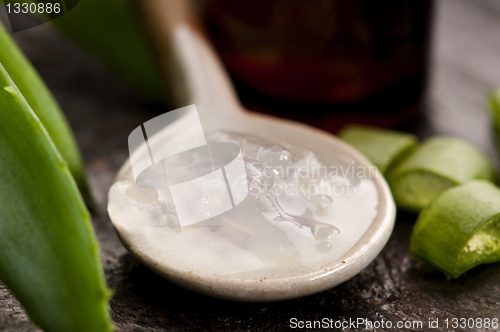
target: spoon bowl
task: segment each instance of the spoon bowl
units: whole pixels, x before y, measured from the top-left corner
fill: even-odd
[[[145,196],[157,194],[153,190],[134,187],[131,164],[127,161],[120,170],[109,194],[108,210],[113,224],[122,242],[131,254],[152,270],[166,279],[183,287],[206,295],[230,300],[260,302],[291,299],[319,292],[335,286],[356,275],[374,259],[385,245],[392,231],[395,219],[395,205],[389,189],[381,174],[370,179],[377,202],[373,209],[373,218],[358,230],[359,236],[345,248],[329,255],[318,263],[308,264],[307,259],[301,258],[307,263],[273,269],[251,270],[236,267],[245,265],[254,256],[231,254],[226,256],[235,259],[227,264],[214,258],[208,245],[205,250],[192,250],[186,242],[195,241],[191,234],[199,233],[198,238],[202,242],[213,235],[209,231],[194,227],[188,233],[188,228],[181,230],[182,235],[176,248],[170,241],[174,241],[172,236],[161,237],[157,230],[141,221],[142,215],[156,213],[150,209],[156,205],[144,205]],[[137,2],[156,53],[164,77],[169,101],[173,107],[182,107],[195,103],[205,134],[227,131],[264,138],[272,144],[285,145],[293,152],[313,151],[324,164],[334,165],[340,162],[368,169],[374,166],[355,149],[332,135],[300,123],[249,112],[241,107],[228,77],[186,1],[170,0],[142,0]],[[189,131],[193,122],[189,117],[181,117],[149,138],[149,144],[154,145]],[[148,148],[144,144],[133,152],[131,159],[147,157]],[[253,231],[228,220],[246,236],[256,236]],[[357,209],[362,212],[369,209],[361,200]],[[357,220],[345,221],[356,229]],[[128,196],[120,195],[120,187],[127,192]],[[141,198],[130,202],[137,192]]]

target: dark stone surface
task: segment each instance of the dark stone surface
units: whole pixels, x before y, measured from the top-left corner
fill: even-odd
[[[367,318],[373,321],[382,319],[391,321],[420,320],[426,330],[428,319],[439,319],[442,330],[445,318],[498,318],[500,310],[500,265],[481,266],[454,281],[447,281],[443,275],[415,262],[408,254],[408,243],[415,216],[399,214],[396,227],[388,244],[376,260],[358,275],[342,285],[319,294],[291,301],[263,304],[236,303],[213,299],[184,290],[160,278],[132,258],[120,243],[105,211],[108,190],[117,170],[127,158],[127,135],[140,123],[164,111],[163,106],[145,101],[92,57],[45,25],[15,34],[16,39],[37,68],[63,107],[74,130],[84,156],[90,181],[99,209],[94,219],[94,226],[102,248],[102,257],[108,285],[116,292],[110,304],[112,317],[119,331],[180,331],[221,330],[256,331],[289,330],[289,320],[294,317],[300,320]],[[418,134],[423,138],[436,134],[451,134],[465,138],[485,152],[498,164],[485,105],[485,94],[500,83],[500,2],[496,0],[440,0],[437,7],[430,87],[425,111],[426,119],[419,127]],[[6,288],[0,285],[0,331],[36,331],[19,304]]]

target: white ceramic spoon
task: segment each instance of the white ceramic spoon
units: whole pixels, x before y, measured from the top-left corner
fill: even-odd
[[[368,169],[372,164],[356,150],[332,135],[306,125],[246,111],[240,105],[226,72],[198,24],[195,16],[185,0],[139,0],[137,4],[146,23],[152,43],[156,50],[167,90],[169,103],[172,109],[192,104],[196,104],[205,133],[223,130],[255,135],[277,144],[285,142],[289,145],[314,151],[325,162],[335,163],[339,160],[351,160],[353,164],[362,166]],[[229,273],[220,265],[206,267],[206,257],[210,257],[210,251],[189,253],[189,248],[185,247],[187,253],[180,259],[178,253],[161,250],[165,245],[163,238],[151,233],[151,228],[144,224],[136,207],[131,207],[129,202],[118,196],[115,186],[124,181],[128,183],[133,181],[130,163],[128,160],[118,173],[115,185],[110,191],[108,209],[113,224],[122,242],[131,253],[145,265],[168,280],[193,291],[220,298],[242,301],[275,301],[299,297],[322,291],[344,282],[365,268],[378,254],[386,243],[392,231],[395,219],[395,206],[389,189],[382,176],[372,178],[378,201],[375,217],[359,235],[359,239],[339,257],[333,257],[314,269],[300,266],[262,277],[257,273]],[[180,118],[150,138],[150,144],[174,137],[188,130],[192,119]],[[143,146],[135,151],[132,157],[147,156],[147,148]],[[356,228],[356,219],[349,223]],[[124,214],[123,210],[127,205],[129,210]],[[200,261],[204,267],[199,269]],[[366,208],[361,204],[360,210]]]

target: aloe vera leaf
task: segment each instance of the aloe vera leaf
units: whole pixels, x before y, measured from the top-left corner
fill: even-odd
[[[89,215],[66,163],[59,153],[44,127],[2,65],[0,66],[0,278],[19,300],[33,321],[46,331],[79,331],[90,332],[111,330],[108,314],[107,300],[109,296],[100,263],[98,243],[94,235]]]
[[[90,194],[81,157],[75,140],[68,123],[58,104],[34,68],[21,51],[0,22],[0,63],[1,63],[45,128],[62,156],[67,163],[70,170],[84,196],[90,199]]]
[[[450,137],[437,137],[428,140],[407,158],[400,163],[386,176],[395,200],[399,208],[414,212],[418,212],[428,204],[443,191],[451,187],[476,179],[482,179],[494,182],[497,180],[496,173],[493,166],[488,158],[474,147],[461,139]]]
[[[348,125],[339,133],[339,137],[356,148],[372,162],[378,169],[380,173],[385,174],[390,171],[393,167],[416,149],[418,144],[417,138],[413,135],[405,133],[381,129],[374,127],[358,125]]]
[[[422,211],[413,230],[410,246],[410,252],[417,259],[431,264],[445,273],[448,278],[456,278],[468,270],[481,264],[491,263],[500,261],[500,189],[489,182],[481,180],[475,180],[460,186],[449,189],[441,194]]]
[[[152,98],[160,101],[164,101],[164,92],[160,74],[146,40],[142,34],[141,28],[131,1],[123,0],[81,0],[74,8],[65,14],[53,20],[53,24],[65,34],[93,53],[114,71],[132,84],[141,92]]]

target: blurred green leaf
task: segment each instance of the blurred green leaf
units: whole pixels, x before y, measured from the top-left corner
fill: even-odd
[[[53,20],[52,23],[68,36],[95,54],[114,71],[134,85],[139,91],[157,100],[164,100],[163,87],[157,66],[143,35],[132,2],[127,0],[80,0],[76,6],[69,12]]]
[[[59,153],[44,127],[2,65],[0,66],[0,278],[20,301],[33,321],[46,331],[77,332],[109,331],[111,327],[107,303],[109,292],[106,287],[99,256],[99,247],[93,232],[89,215],[66,163]]]
[[[500,88],[490,94],[489,99],[489,109],[492,115],[496,121],[495,124],[498,127],[500,127]]]
[[[500,155],[500,88],[492,92],[489,96],[488,104],[490,113],[493,121],[493,127],[496,138],[497,150],[499,153],[499,157]]]

